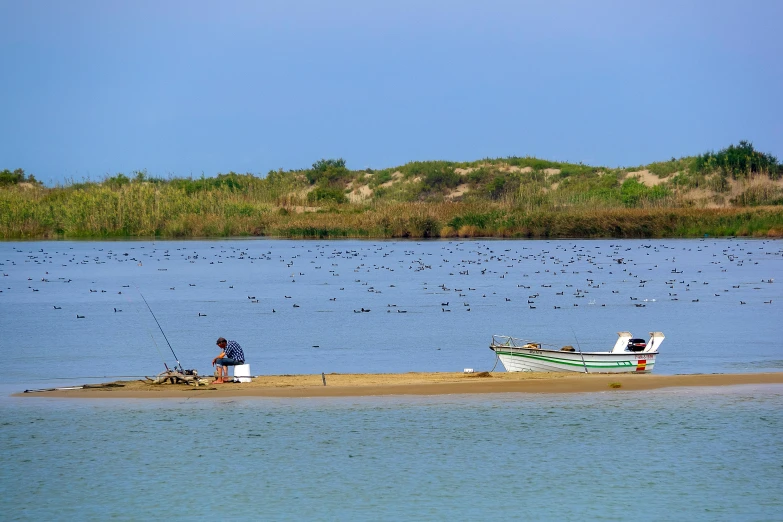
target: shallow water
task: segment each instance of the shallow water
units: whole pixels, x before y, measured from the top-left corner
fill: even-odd
[[[465,242],[220,240],[175,242],[0,242],[0,322],[7,365],[0,393],[1,488],[0,504],[4,519],[82,519],[214,516],[229,519],[306,519],[441,520],[446,518],[770,520],[781,516],[783,385],[584,394],[186,401],[178,400],[74,400],[8,397],[16,391],[155,374],[175,362],[166,340],[185,366],[208,374],[218,335],[241,342],[254,374],[491,370],[496,360],[487,347],[493,333],[598,350],[610,348],[619,329],[641,336],[658,329],[666,334],[655,373],[781,371],[780,318],[783,241],[710,240],[652,241],[473,241]]]
[[[445,519],[650,520],[773,520],[783,513],[781,496],[783,443],[783,385],[564,395],[517,395],[264,400],[184,401],[18,399],[4,406],[1,481],[5,491],[25,491],[25,499],[3,494],[0,504],[5,519],[145,519],[179,511],[177,518],[212,516],[229,519],[306,520],[441,520]]]

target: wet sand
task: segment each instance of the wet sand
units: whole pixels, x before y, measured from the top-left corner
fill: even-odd
[[[327,374],[325,386],[321,375],[283,375],[254,377],[251,383],[211,384],[197,387],[181,384],[167,384],[153,385],[143,381],[119,381],[77,389],[65,389],[13,394],[19,397],[158,399],[163,398],[198,398],[203,399],[241,397],[348,397],[402,395],[428,395],[506,393],[579,393],[605,391],[619,392],[657,389],[670,387],[723,386],[750,384],[783,384],[783,373],[658,375],[644,374],[526,373],[419,373],[401,374]]]

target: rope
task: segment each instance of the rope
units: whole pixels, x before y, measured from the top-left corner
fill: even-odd
[[[499,356],[496,351],[496,358],[494,366],[493,367],[491,371],[490,369],[490,373],[494,372],[495,369],[498,363],[499,359]]]

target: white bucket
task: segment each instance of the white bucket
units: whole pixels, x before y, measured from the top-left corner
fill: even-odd
[[[243,383],[247,383],[251,382],[250,365],[246,363],[241,365],[234,365],[234,380]]]

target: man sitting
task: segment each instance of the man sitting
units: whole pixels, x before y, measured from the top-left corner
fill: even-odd
[[[228,376],[228,366],[244,365],[244,355],[241,346],[235,341],[227,341],[224,337],[219,337],[216,343],[222,352],[212,360],[212,365],[217,367],[217,378],[213,383],[218,384],[225,383]]]

